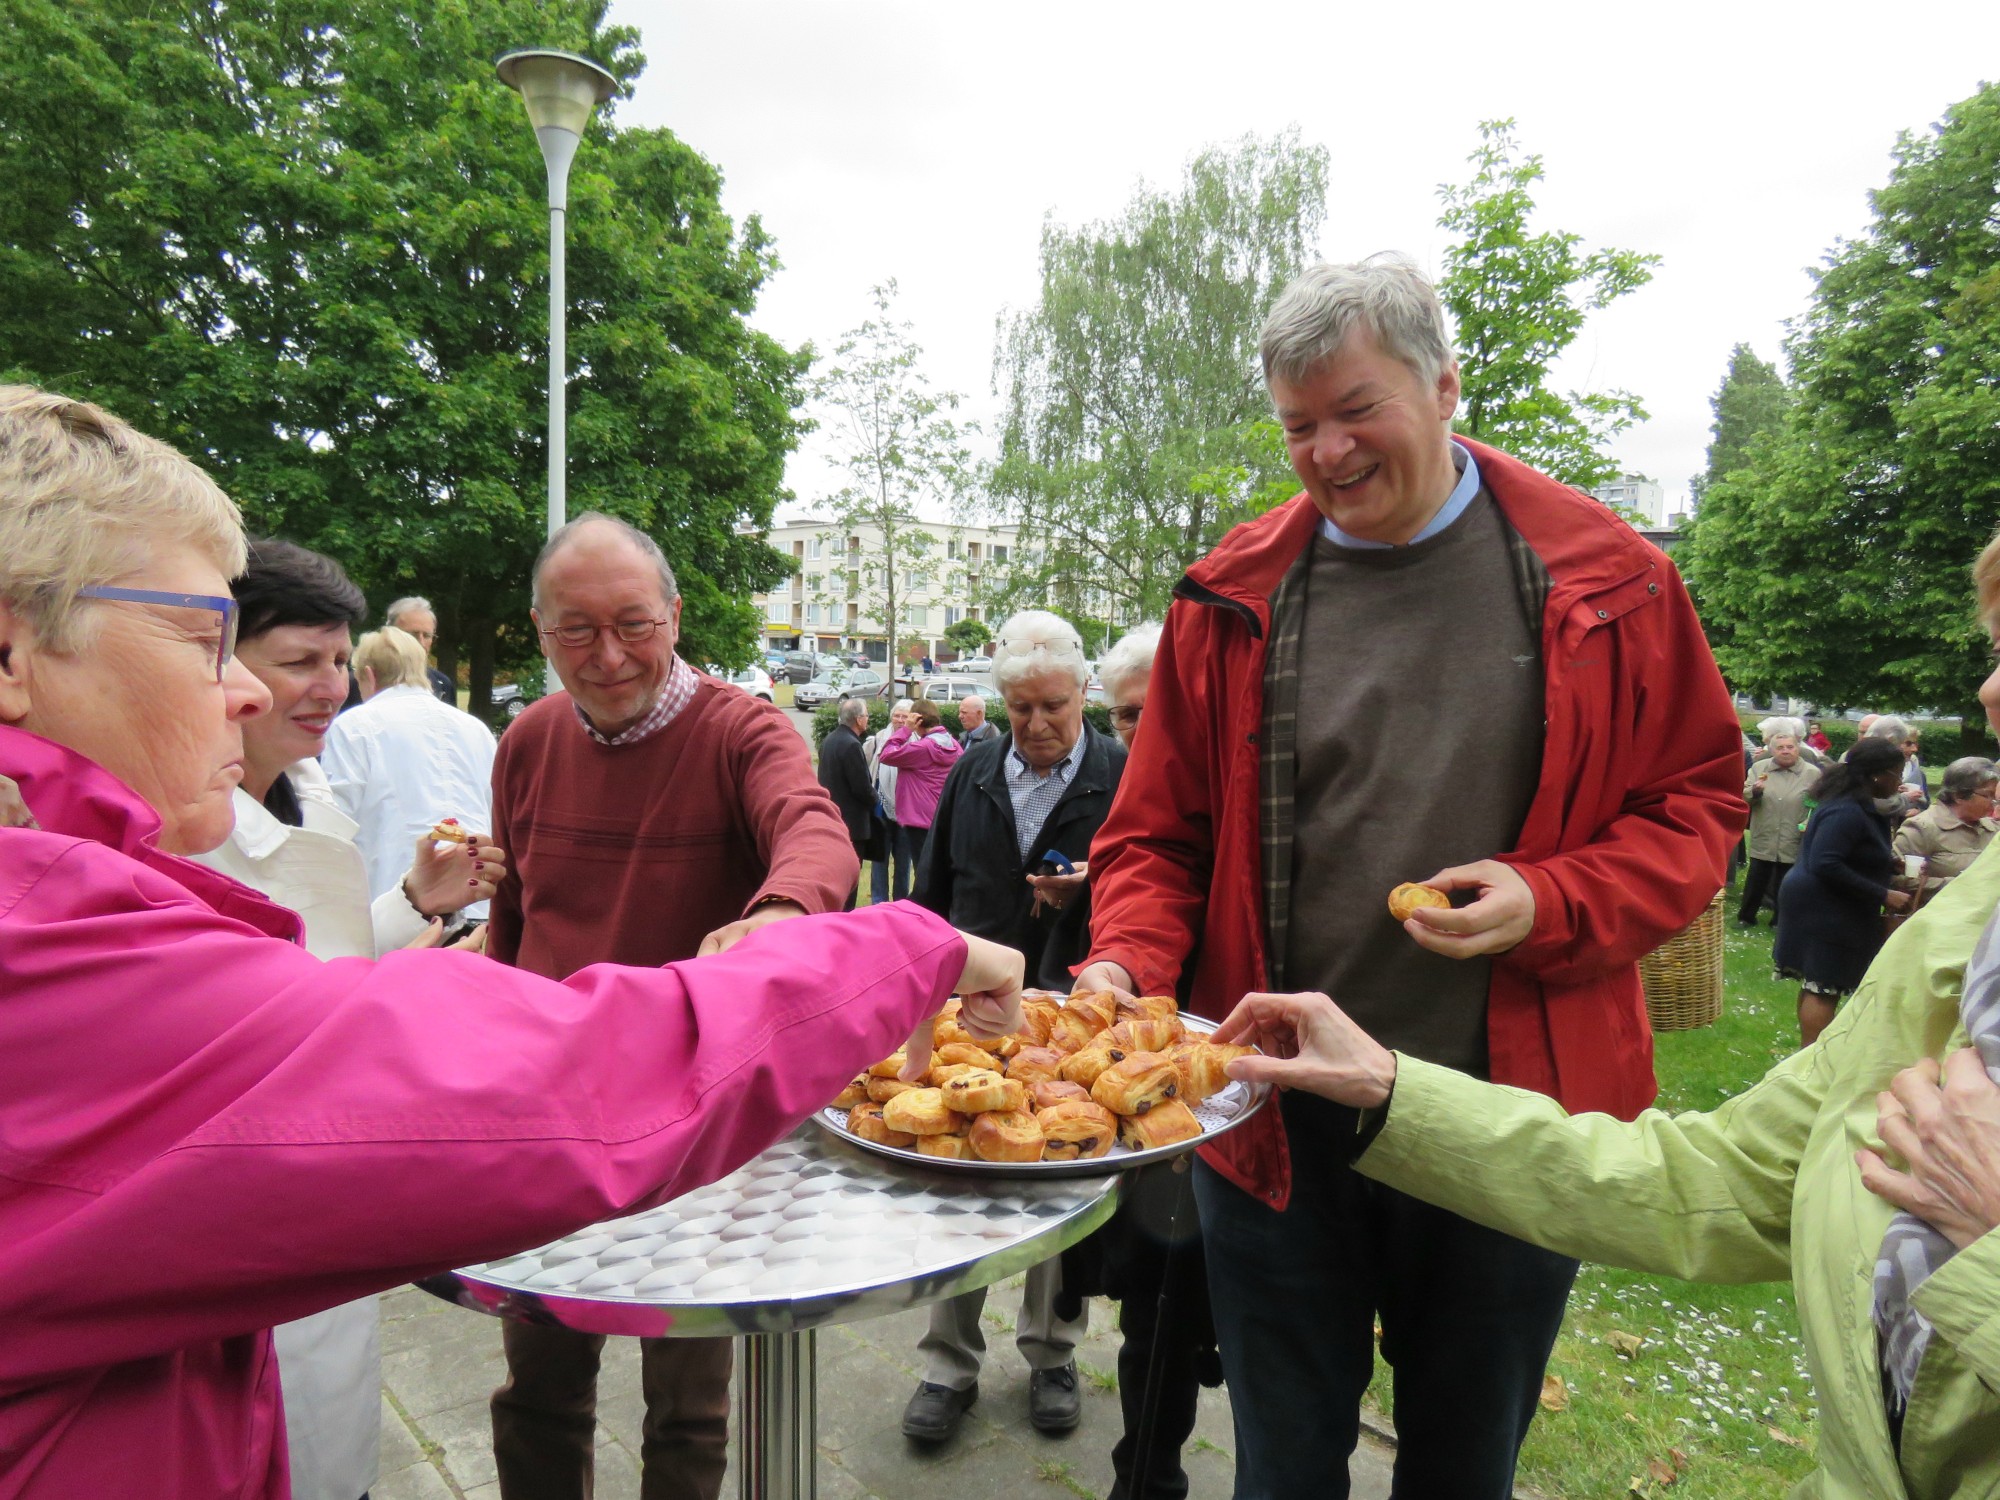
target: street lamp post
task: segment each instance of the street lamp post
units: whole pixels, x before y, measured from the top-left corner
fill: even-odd
[[[500,57],[495,64],[500,79],[521,95],[545,161],[550,227],[547,530],[551,537],[566,521],[566,273],[565,228],[568,176],[583,130],[588,126],[596,105],[608,99],[618,86],[615,77],[596,62],[577,54],[552,50],[515,50]],[[555,692],[558,684],[552,661],[545,669],[545,690]]]
[[[588,126],[596,105],[608,99],[618,86],[615,77],[596,62],[577,54],[550,50],[517,50],[499,57],[496,66],[500,79],[521,94],[545,162],[550,226],[548,425],[548,532],[552,536],[566,520],[566,280],[565,225],[568,176],[583,130]]]

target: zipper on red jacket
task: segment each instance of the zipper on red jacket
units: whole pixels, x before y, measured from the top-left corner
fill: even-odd
[[[1262,621],[1250,606],[1221,594],[1193,580],[1191,576],[1184,575],[1173,591],[1176,596],[1194,603],[1228,608],[1240,614],[1247,623],[1253,638],[1262,640],[1265,634]]]

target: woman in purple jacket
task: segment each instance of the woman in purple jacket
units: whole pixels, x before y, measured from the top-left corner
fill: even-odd
[[[791,1129],[863,1066],[909,1038],[912,1068],[929,1055],[928,1018],[953,989],[968,991],[968,1023],[995,1035],[1017,1024],[1021,959],[902,902],[849,915],[814,916],[810,943],[760,930],[724,954],[659,969],[587,968],[561,984],[468,955],[416,950],[322,964],[301,946],[298,917],[190,858],[227,838],[243,766],[242,724],[270,708],[270,694],[233,656],[236,616],[228,585],[246,558],[237,509],[195,465],[93,407],[23,387],[0,387],[0,765],[40,827],[0,826],[0,1311],[0,1495],[282,1498],[288,1492],[285,1433],[269,1327],[415,1278],[522,1250],[598,1219],[664,1201],[729,1172]]]
[[[936,704],[919,698],[909,709],[910,723],[895,729],[882,744],[880,761],[897,769],[895,821],[896,858],[908,871],[916,869],[935,817],[943,786],[952,767],[964,749],[944,727]]]

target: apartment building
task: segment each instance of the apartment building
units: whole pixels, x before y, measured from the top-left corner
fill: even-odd
[[[772,649],[863,653],[873,660],[886,660],[893,565],[893,601],[899,650],[908,642],[938,661],[954,654],[943,640],[943,630],[965,618],[998,625],[999,617],[988,618],[988,601],[998,596],[1016,559],[1015,525],[984,526],[915,521],[898,528],[892,550],[876,526],[849,528],[823,516],[804,515],[775,524],[763,535],[768,544],[793,562],[796,572],[771,593],[752,596],[764,619],[766,644]]]

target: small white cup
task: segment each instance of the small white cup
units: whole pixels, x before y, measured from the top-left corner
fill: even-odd
[[[1905,875],[1912,879],[1919,878],[1922,874],[1925,861],[1923,856],[1915,855],[1904,855],[1903,862]]]

